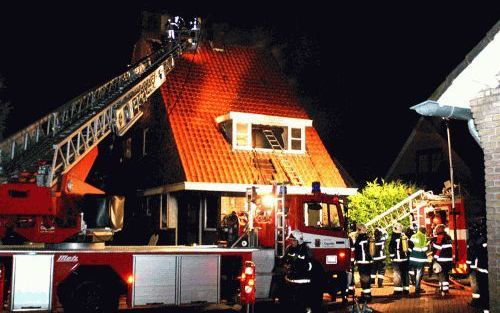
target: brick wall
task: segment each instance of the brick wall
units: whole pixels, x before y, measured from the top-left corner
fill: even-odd
[[[500,85],[496,88],[483,91],[478,98],[471,101],[471,108],[475,124],[479,133],[482,148],[484,152],[485,168],[486,204],[487,218],[488,240],[489,274],[490,312],[500,312],[500,299],[498,296],[500,289],[500,185]]]

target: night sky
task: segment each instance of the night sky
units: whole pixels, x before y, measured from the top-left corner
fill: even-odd
[[[500,1],[472,2],[465,6],[452,1],[448,5],[401,2],[392,5],[379,2],[344,4],[309,4],[295,5],[287,1],[280,6],[247,1],[233,1],[228,4],[197,4],[196,2],[144,1],[133,5],[112,1],[104,6],[93,1],[68,1],[62,4],[19,4],[7,7],[4,0],[0,6],[0,74],[4,76],[8,87],[7,94],[14,107],[8,123],[8,132],[16,131],[86,90],[123,72],[130,58],[133,45],[139,36],[139,17],[142,9],[162,9],[175,15],[208,17],[214,22],[226,22],[233,28],[250,29],[259,26],[271,32],[277,46],[284,47],[281,61],[288,66],[287,74],[296,81],[297,91],[305,101],[307,109],[329,150],[358,182],[384,176],[419,117],[409,107],[426,100],[445,78],[500,18]],[[454,127],[467,127],[458,122]]]

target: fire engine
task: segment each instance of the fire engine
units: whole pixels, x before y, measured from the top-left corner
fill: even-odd
[[[413,206],[413,212],[412,216],[413,224],[418,227],[423,226],[426,228],[427,234],[430,238],[433,234],[435,226],[442,224],[446,225],[446,230],[452,239],[452,245],[454,260],[454,264],[453,273],[464,274],[467,272],[466,258],[467,260],[467,240],[468,238],[466,216],[463,198],[459,197],[454,199],[456,204],[453,207],[453,201],[450,195],[435,195],[430,192],[426,192],[422,201],[416,201]]]
[[[172,247],[140,246],[109,246],[94,241],[108,239],[122,227],[124,202],[122,197],[110,196],[85,181],[98,154],[98,145],[111,134],[121,136],[136,123],[143,113],[141,109],[148,97],[164,83],[166,75],[174,69],[176,59],[187,50],[196,50],[200,30],[198,18],[194,28],[177,34],[176,39],[129,68],[126,72],[76,98],[0,143],[0,235],[4,244],[11,238],[16,236],[31,244],[17,245],[4,245],[0,247],[0,306],[9,311],[53,311],[61,305],[66,312],[111,312],[117,309],[122,299],[122,306],[134,308],[163,305],[188,305],[194,303],[253,303],[255,295],[255,267],[252,261],[254,249],[220,248],[216,246]]]
[[[403,200],[366,223],[367,227],[373,230],[374,228],[379,227],[387,230],[393,223],[407,219],[414,228],[421,227],[425,227],[427,236],[432,238],[435,226],[442,224],[446,225],[446,230],[452,239],[454,262],[453,272],[459,274],[464,274],[467,270],[466,262],[467,254],[467,219],[463,199],[460,197],[453,197],[449,194],[434,195],[432,191],[418,190]],[[453,205],[452,197],[456,204]]]
[[[279,281],[273,268],[278,266],[279,258],[283,256],[288,242],[287,238],[292,230],[300,230],[303,234],[304,240],[311,250],[315,261],[320,264],[326,278],[323,290],[334,296],[338,292],[346,286],[346,271],[350,269],[350,251],[348,235],[347,222],[344,212],[348,212],[347,205],[347,195],[328,195],[321,192],[319,183],[313,183],[312,193],[306,194],[287,194],[285,185],[274,185],[273,192],[259,194],[254,187],[247,189],[247,212],[233,212],[238,216],[237,223],[226,222],[224,227],[226,233],[223,239],[228,239],[226,244],[233,247],[246,246],[258,248],[254,255],[254,260],[257,269],[256,276],[258,283],[257,298],[274,297],[272,290]],[[228,236],[227,232],[238,235]]]

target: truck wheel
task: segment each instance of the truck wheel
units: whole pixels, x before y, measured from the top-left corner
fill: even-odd
[[[78,284],[77,284],[72,294],[71,300],[67,302],[67,307],[63,308],[65,312],[90,313],[100,313],[115,312],[118,308],[118,296],[106,288],[101,283],[94,281],[84,281]]]

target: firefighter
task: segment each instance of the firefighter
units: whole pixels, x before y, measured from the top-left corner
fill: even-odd
[[[452,267],[452,244],[451,237],[446,233],[444,224],[440,224],[436,226],[435,231],[436,236],[433,240],[432,244],[435,264],[434,262],[433,268],[434,272],[438,274],[439,280],[440,291],[442,296],[448,295],[449,291],[449,272]]]
[[[348,302],[347,296],[351,295],[352,297],[355,293],[354,271],[355,257],[355,248],[354,244],[356,239],[356,233],[355,231],[349,234],[349,244],[351,252],[350,253],[350,269],[347,271],[346,276],[346,286],[345,291],[342,295],[342,301],[344,304]]]
[[[423,270],[424,266],[427,262],[428,242],[425,233],[426,230],[425,227],[420,227],[414,235],[410,237],[409,246],[409,267],[413,270],[415,277],[415,294],[420,294],[425,292],[420,286],[421,280],[423,276]]]
[[[480,298],[480,308],[485,312],[489,312],[489,299],[488,276],[488,259],[486,225],[484,224],[484,220],[483,218],[479,224],[479,233],[477,239],[476,245],[477,271],[476,273],[477,277],[477,286],[479,290]]]
[[[476,222],[469,230],[469,239],[467,243],[467,258],[466,262],[470,270],[469,277],[471,288],[471,295],[472,299],[469,304],[474,307],[480,307],[480,295],[479,288],[477,282],[477,252],[478,248],[476,246],[479,235],[479,226]]]
[[[221,224],[221,231],[220,229],[221,234],[220,235],[221,239],[226,241],[228,247],[231,247],[236,240],[238,239],[239,235],[239,219],[237,213],[234,211],[232,211],[231,214],[225,216]]]
[[[302,232],[295,230],[290,233],[289,237],[291,244],[285,249],[285,253],[283,259],[285,270],[285,279],[286,291],[283,299],[285,305],[289,305],[291,309],[297,309],[302,312],[316,312],[320,310],[322,302],[322,293],[319,292],[320,289],[315,282],[313,278],[313,267],[312,252],[304,241]]]
[[[357,265],[359,273],[362,292],[360,299],[361,302],[371,302],[371,293],[370,278],[371,272],[372,258],[369,252],[369,238],[366,226],[362,224],[357,224],[357,235],[356,240],[354,245],[355,249],[355,264]]]
[[[380,289],[383,285],[383,282],[385,273],[386,257],[385,251],[386,247],[387,233],[384,229],[376,228],[374,232],[375,245],[375,249],[373,257],[373,262],[371,272],[371,284],[375,284],[376,279],[378,278],[377,285]]]
[[[396,296],[400,296],[404,294],[409,294],[409,282],[407,246],[407,240],[406,236],[402,233],[403,229],[403,225],[396,223],[393,227],[393,233],[389,245],[389,251],[393,267],[394,293],[392,293]]]

